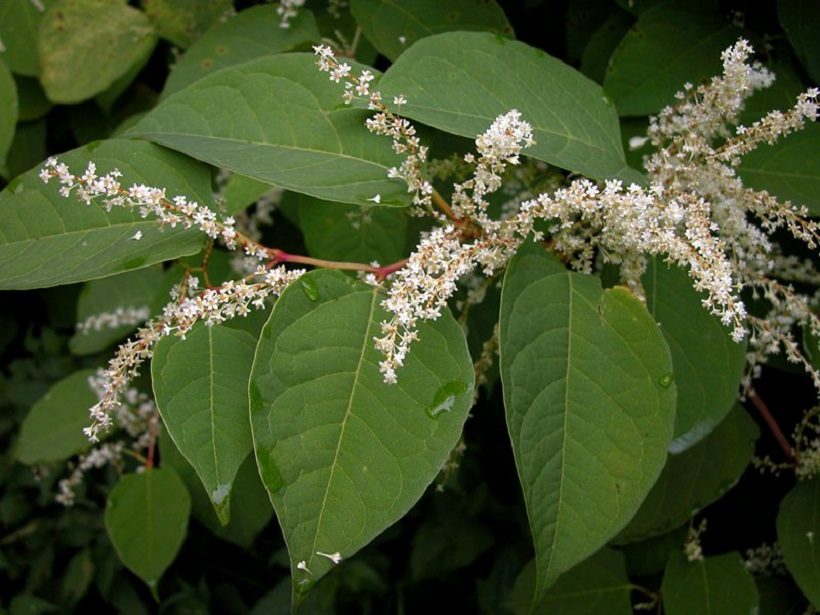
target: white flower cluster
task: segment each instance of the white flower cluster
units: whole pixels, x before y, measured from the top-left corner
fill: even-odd
[[[433,213],[432,206],[433,185],[423,177],[429,149],[422,145],[416,133],[415,127],[407,120],[390,111],[383,102],[380,92],[370,90],[370,84],[375,76],[368,70],[363,70],[359,76],[351,74],[352,68],[348,63],[339,63],[331,47],[318,45],[313,48],[318,57],[317,64],[320,71],[329,73],[330,80],[336,82],[344,81],[343,101],[349,105],[356,96],[367,98],[369,108],[378,112],[366,120],[366,126],[371,133],[391,137],[393,150],[403,157],[401,165],[388,169],[388,177],[403,180],[407,186],[408,192],[412,193],[413,214]],[[393,102],[398,107],[407,102],[403,96],[397,96]],[[379,202],[381,196],[375,195],[374,202]]]
[[[126,438],[128,442],[128,447],[136,456],[150,447],[157,430],[158,412],[153,399],[146,394],[132,387],[124,390],[121,396],[122,402],[117,408],[112,418],[113,425],[124,433],[125,439],[99,444],[81,457],[67,478],[60,480],[56,501],[66,506],[74,505],[76,487],[80,485],[87,471],[110,464],[119,464],[126,450]],[[89,378],[88,385],[101,401],[106,394],[106,378],[103,370],[98,370],[97,374]]]
[[[186,228],[196,227],[211,238],[219,238],[229,250],[242,248],[247,256],[268,261],[268,266],[259,266],[244,279],[227,281],[220,286],[200,291],[198,278],[186,275],[181,284],[171,292],[172,301],[164,307],[160,316],[145,323],[132,339],[121,345],[99,381],[100,399],[90,410],[92,424],[84,430],[91,441],[98,442],[101,435],[115,425],[116,417],[122,408],[122,397],[128,390],[129,383],[136,377],[143,362],[152,356],[155,344],[162,337],[173,334],[183,338],[199,320],[211,326],[235,317],[246,316],[252,309],[263,307],[267,297],[279,295],[287,285],[304,273],[304,269],[288,270],[282,265],[274,266],[279,252],[266,248],[250,237],[236,231],[233,217],[219,221],[213,211],[182,196],[166,199],[165,189],[136,184],[125,190],[119,180],[121,173],[116,170],[98,177],[95,164],[90,162],[84,174],[78,177],[72,174],[66,164],[50,157],[40,172],[40,178],[47,183],[53,177],[61,183],[60,194],[67,198],[73,193],[87,205],[99,197],[107,210],[119,206],[137,210],[142,217],[155,216],[160,227],[181,225]]]
[[[384,306],[394,316],[384,324],[377,346],[385,356],[381,366],[386,382],[394,382],[416,333],[417,321],[437,318],[455,290],[457,280],[479,266],[487,276],[505,265],[527,235],[543,240],[545,236],[533,231],[538,220],[547,222],[549,244],[577,270],[591,272],[596,258],[619,265],[621,278],[640,298],[643,294],[641,280],[648,256],[658,256],[685,269],[704,296],[703,305],[729,327],[736,342],[750,334],[750,369],[747,386],[764,358],[784,347],[790,359],[802,362],[820,387],[820,375],[801,354],[792,332],[798,323],[820,336],[820,322],[811,309],[812,297],[801,295],[776,279],[814,279],[811,266],[782,254],[769,235],[782,228],[815,249],[820,241],[820,227],[808,217],[806,209],[745,187],[735,171],[741,156],[763,142],[770,143],[818,117],[817,89],[803,93],[787,113],[773,112],[748,128],[732,129],[746,100],[755,90],[772,84],[773,75],[758,64],[746,63],[753,49],[742,39],[723,53],[723,74],[696,88],[688,84],[677,96],[679,102],[652,118],[646,139],[655,149],[644,161],[650,180],[647,188],[611,180],[601,186],[583,178],[512,207],[497,221],[488,216],[486,195],[500,188],[506,166],[518,164],[521,149],[532,143],[532,130],[515,109],[498,117],[476,141],[478,156],[468,155],[464,161],[475,165],[472,178],[454,185],[451,224],[428,234],[395,277]],[[407,172],[390,172],[418,192],[425,153],[410,123],[386,110],[378,95],[370,107],[380,112],[366,122],[369,129],[401,143],[412,138]],[[739,294],[745,287],[762,296],[773,306],[765,318],[749,317]],[[328,48],[316,47],[321,69],[351,80],[349,67],[340,69]],[[421,149],[421,163],[411,157]],[[434,193],[426,182],[423,192]]]
[[[174,228],[178,225],[188,228],[196,227],[213,239],[220,239],[230,249],[235,249],[237,240],[237,234],[234,228],[235,220],[230,217],[218,221],[215,213],[207,207],[189,200],[184,196],[177,196],[170,200],[166,198],[165,189],[135,184],[126,189],[120,183],[121,172],[115,169],[101,176],[97,175],[95,162],[89,162],[85,172],[80,176],[73,175],[66,164],[51,156],[38,174],[44,183],[55,177],[61,185],[60,195],[67,198],[74,192],[79,200],[89,206],[96,198],[101,198],[102,205],[108,211],[115,207],[121,207],[137,211],[141,217],[146,218],[150,215],[155,215],[161,226],[167,225]]]
[[[779,543],[776,542],[772,544],[763,543],[757,547],[746,550],[744,559],[745,569],[755,576],[771,577],[772,576],[785,576],[788,572],[783,556],[782,550]]]
[[[277,14],[281,17],[280,28],[285,29],[290,28],[290,21],[298,15],[298,9],[304,6],[306,0],[280,0],[279,4],[277,8]]]
[[[77,323],[76,328],[79,333],[86,334],[92,331],[100,331],[104,329],[112,329],[124,326],[131,326],[139,324],[147,320],[150,316],[150,311],[148,306],[118,306],[115,310],[91,315],[81,322]]]
[[[820,407],[815,407],[807,413],[795,429],[793,436],[793,440],[795,444],[795,459],[796,463],[795,474],[798,480],[808,480],[820,475]]]
[[[207,326],[212,326],[232,318],[245,316],[254,308],[262,308],[267,297],[279,295],[292,282],[304,273],[304,269],[288,270],[281,266],[269,268],[261,267],[248,278],[258,281],[240,280],[230,280],[217,287],[198,292],[198,278],[188,277],[172,293],[172,301],[163,308],[162,314],[139,329],[134,337],[121,345],[103,373],[100,385],[101,394],[99,402],[90,409],[92,424],[83,430],[91,441],[97,442],[102,434],[108,431],[114,423],[114,418],[121,406],[122,395],[132,380],[136,377],[143,362],[152,356],[155,344],[163,337],[173,334],[183,339],[195,324],[201,321]]]

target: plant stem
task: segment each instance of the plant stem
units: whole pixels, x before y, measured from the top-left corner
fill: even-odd
[[[794,452],[786,437],[780,428],[777,422],[769,410],[766,404],[754,390],[750,390],[747,397],[751,403],[757,410],[767,425],[789,461],[794,463],[795,459]]]
[[[394,263],[383,266],[375,266],[363,263],[327,260],[301,255],[290,254],[278,249],[270,249],[273,255],[273,264],[284,263],[288,262],[302,264],[330,269],[358,271],[373,273],[379,278],[383,278],[392,273],[400,269],[407,263],[407,259],[403,259]]]
[[[456,223],[460,223],[461,221],[455,214],[451,208],[449,204],[440,194],[437,190],[433,190],[432,196],[432,200],[435,205],[449,218]]]

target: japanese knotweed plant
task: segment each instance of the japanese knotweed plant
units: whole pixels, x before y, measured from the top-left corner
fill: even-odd
[[[155,588],[185,536],[190,496],[173,467],[193,467],[222,525],[230,523],[240,473],[258,474],[274,508],[289,551],[295,605],[319,580],[405,515],[439,475],[443,486],[464,453],[463,426],[482,386],[500,374],[507,424],[533,539],[536,562],[525,585],[533,606],[549,599],[555,582],[606,547],[673,530],[717,495],[724,482],[679,503],[662,521],[650,518],[679,459],[721,446],[719,437],[753,441],[755,428],[732,408],[739,396],[757,406],[783,445],[786,464],[800,479],[777,526],[780,545],[749,551],[750,571],[764,558],[783,560],[809,599],[816,601],[819,570],[804,565],[807,544],[787,517],[804,515],[798,501],[820,498],[817,412],[808,414],[790,444],[754,388],[762,366],[779,353],[802,367],[820,392],[820,372],[799,334],[818,340],[820,324],[814,308],[819,278],[811,259],[820,231],[807,208],[746,185],[737,170],[747,154],[803,128],[818,117],[818,89],[807,89],[787,111],[772,111],[747,126],[740,120],[747,98],[772,84],[776,75],[752,60],[750,44],[742,38],[722,53],[723,73],[699,85],[687,84],[631,143],[647,150],[640,173],[625,164],[615,109],[597,86],[557,60],[524,44],[484,33],[453,32],[425,37],[402,53],[384,75],[345,56],[345,45],[322,41],[309,53],[283,53],[229,66],[168,94],[122,136],[55,157],[7,187],[0,203],[0,279],[7,288],[36,288],[126,275],[151,289],[141,304],[100,294],[78,325],[78,345],[86,334],[138,327],[104,367],[71,384],[94,392],[83,444],[71,444],[81,454],[59,486],[58,501],[73,506],[85,471],[110,463],[141,470],[125,474],[109,496],[105,524],[124,564]],[[334,201],[360,239],[395,257],[383,262],[353,262],[332,256],[343,235],[324,232],[304,255],[264,241],[271,203],[297,216],[308,239],[312,208],[319,199]],[[666,567],[664,602],[684,593],[692,565],[718,571],[735,564],[704,556],[699,540],[706,524],[692,528],[679,556]],[[501,295],[494,322],[470,352],[466,338],[478,329],[471,317],[491,294]],[[409,250],[381,244],[407,226],[409,217],[417,231]],[[430,149],[433,130],[475,140],[444,139],[457,153]],[[301,1],[278,7],[283,29],[299,20]],[[215,200],[206,164],[224,170]],[[138,385],[149,360],[153,397]],[[245,182],[253,197],[235,200],[231,190]]]

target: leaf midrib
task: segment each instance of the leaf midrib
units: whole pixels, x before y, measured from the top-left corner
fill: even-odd
[[[377,293],[374,289],[371,293],[371,303],[365,327],[361,349],[347,406],[342,423],[334,456],[318,516],[312,546],[310,552],[307,556],[310,562],[315,556],[317,545],[328,496],[338,462],[345,431],[352,412],[353,402],[366,352],[369,347],[369,338],[368,333],[377,301]]]

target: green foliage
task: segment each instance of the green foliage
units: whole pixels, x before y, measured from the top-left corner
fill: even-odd
[[[0,54],[0,61],[4,61],[12,71],[20,75],[35,76],[39,75],[39,67],[37,49],[37,39],[38,29],[44,13],[47,8],[55,4],[57,0],[44,0],[40,1],[41,10],[36,3],[29,0],[6,0],[0,6],[0,38],[3,44]]]
[[[275,6],[263,5],[249,8],[224,23],[215,25],[193,44],[174,66],[162,91],[163,98],[181,90],[198,80],[228,66],[233,66],[254,59],[297,49],[319,40],[320,36],[311,13],[303,12],[284,30],[278,27],[279,19]]]
[[[720,556],[708,557],[698,561],[689,562],[680,554],[674,555],[667,566],[663,580],[663,604],[665,613],[672,615],[708,612],[717,615],[728,615],[756,612],[758,605],[758,594],[752,576],[747,572],[739,555],[735,553],[728,553]]]
[[[156,36],[145,14],[120,1],[98,0],[57,0],[44,16],[38,34],[39,75],[48,98],[55,103],[77,103],[104,91],[133,67],[144,65],[156,43]]]
[[[631,542],[666,533],[683,524],[700,510],[717,499],[737,482],[751,460],[759,431],[755,423],[742,408],[736,407],[706,438],[680,454],[670,455],[660,476],[643,502],[639,510],[618,537],[618,542]]]
[[[180,47],[186,48],[214,25],[229,17],[232,11],[232,0],[142,0],[145,13],[155,27],[159,35]]]
[[[4,113],[0,117],[0,166],[4,166],[8,151],[12,143],[19,112],[17,87],[11,73],[4,63],[0,60],[0,108],[4,109]]]
[[[619,113],[624,116],[634,116],[654,113],[674,101],[674,95],[685,82],[696,83],[720,71],[720,53],[737,39],[741,33],[716,12],[707,1],[677,2],[673,0],[659,3],[642,13],[635,24],[625,35],[611,57],[604,81],[604,89],[614,100]]]
[[[674,376],[678,391],[674,438],[669,452],[679,453],[706,437],[731,409],[736,397],[746,358],[746,342],[733,342],[726,327],[702,306],[703,295],[693,289],[686,274],[678,268],[666,265],[656,259],[650,261],[643,280],[648,310],[659,324],[672,356]]]
[[[71,204],[58,194],[58,186],[53,184],[44,188],[36,168],[14,179],[0,194],[0,215],[5,219],[0,234],[0,288],[13,289],[43,287],[93,279],[142,267],[199,251],[203,241],[197,233],[180,229],[160,231],[154,222],[119,208],[108,212],[96,207],[79,207]],[[65,162],[75,167],[82,166],[93,156],[100,171],[118,168],[123,174],[123,180],[129,184],[160,180],[172,193],[190,195],[203,203],[210,203],[209,175],[206,168],[187,158],[145,142],[118,140],[110,140],[73,150],[61,156]],[[138,232],[142,233],[140,240],[133,239]]]
[[[773,145],[761,147],[745,156],[739,172],[746,185],[752,188],[766,190],[781,199],[806,206],[812,216],[820,216],[820,161],[815,153],[820,145],[820,126],[814,125],[807,126],[805,130],[792,135]]]
[[[528,149],[528,155],[566,169],[597,178],[607,178],[623,174],[631,179],[625,165],[615,110],[598,86],[561,61],[525,44],[485,33],[463,33],[459,32],[430,36],[403,53],[378,84],[387,100],[402,93],[409,102],[401,107],[402,115],[454,134],[473,137],[486,129],[496,116],[512,108],[518,109],[532,125],[535,145]]]
[[[562,575],[540,601],[533,604],[532,596],[536,582],[535,567],[534,561],[527,564],[518,576],[508,603],[515,614],[538,614],[563,613],[569,615],[595,614],[605,612],[614,615],[630,615],[632,611],[630,596],[633,587],[626,575],[623,556],[616,551],[605,548]]]
[[[708,166],[703,131],[713,148],[750,132],[684,119],[665,171],[641,170],[650,118],[691,81],[693,90],[720,72],[721,52],[743,34],[777,80],[749,98],[736,122],[748,128],[770,111],[787,111],[820,75],[817,2],[719,3],[714,0],[451,0],[312,0],[304,6],[249,0],[0,0],[0,561],[0,613],[22,613],[554,613],[803,613],[819,604],[820,413],[810,371],[819,367],[816,250],[820,231],[793,214],[802,206],[820,216],[819,128],[813,122],[724,166]],[[82,204],[89,161],[100,176],[119,168],[123,187],[157,187],[163,224],[118,206],[113,191]],[[748,339],[734,342],[712,289],[721,284],[748,308]],[[49,156],[67,164],[76,182],[61,195],[58,178],[40,179]],[[588,200],[568,196],[582,175],[598,183]],[[758,195],[745,210],[735,206],[756,190],[792,203],[779,209]],[[712,268],[710,248],[726,255],[729,277]],[[328,45],[334,58],[320,71],[313,45]],[[511,110],[531,125],[535,144],[516,150],[526,131]],[[99,427],[99,443],[86,439],[90,409]],[[196,215],[182,212],[177,195],[198,203]],[[612,178],[638,183],[614,196]],[[789,235],[795,228],[810,229],[806,242]],[[745,194],[720,177],[742,179]]]
[[[128,134],[145,138],[245,176],[324,199],[367,205],[379,194],[382,205],[402,205],[407,203],[406,189],[400,182],[386,178],[387,169],[399,161],[386,141],[361,130],[366,113],[356,109],[339,108],[338,93],[316,69],[313,56],[305,54],[284,54],[263,58],[229,68],[199,80],[189,87],[169,97],[130,130]],[[245,145],[238,149],[237,141]]]
[[[22,463],[33,464],[64,460],[89,448],[90,443],[82,431],[88,422],[88,408],[96,402],[96,396],[89,384],[89,377],[94,374],[94,370],[82,370],[76,372],[54,385],[38,402],[34,404],[22,425],[16,449],[16,456]]]
[[[513,33],[501,7],[493,0],[456,0],[444,3],[433,0],[418,0],[409,5],[395,0],[351,0],[351,10],[363,32],[381,54],[393,61],[418,40],[439,33],[453,31],[486,31],[509,37]]]
[[[473,386],[473,373],[464,337],[450,316],[422,328],[421,339],[404,367],[402,384],[385,386],[378,368],[380,355],[371,342],[385,316],[379,290],[357,283],[339,273],[318,271],[291,286],[278,301],[259,339],[250,382],[251,418],[256,455],[260,473],[274,505],[289,550],[295,590],[302,591],[334,567],[328,555],[337,553],[347,559],[406,513],[433,480],[458,439],[467,413]],[[301,561],[310,572],[296,568]]]
[[[658,329],[640,302],[622,289],[602,290],[597,279],[572,273],[544,253],[532,250],[521,253],[510,264],[504,282],[500,320],[501,370],[508,424],[535,544],[537,575],[535,600],[563,573],[605,545],[629,521],[661,471],[672,432],[676,392],[669,351]],[[595,425],[607,425],[607,430],[595,429]],[[541,366],[535,375],[533,365]]]
[[[122,477],[109,494],[105,516],[105,523],[108,534],[123,564],[148,584],[155,593],[159,579],[174,559],[186,535],[190,506],[190,498],[184,484],[175,472],[168,468],[147,470],[140,474],[130,474]]]
[[[153,386],[158,407],[164,423],[177,448],[198,473],[223,526],[229,522],[232,485],[240,466],[252,449],[250,427],[247,421],[248,411],[247,385],[256,341],[249,333],[224,326],[200,326],[190,333],[186,339],[167,338],[158,343],[151,365]],[[186,386],[179,389],[178,382],[185,382]]]
[[[783,552],[785,563],[799,587],[817,609],[820,604],[820,542],[817,537],[820,533],[820,477],[816,477],[795,486],[782,501],[777,519],[777,533]]]

